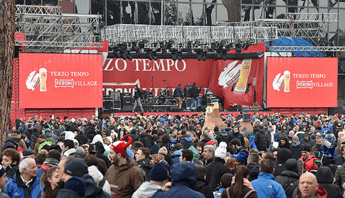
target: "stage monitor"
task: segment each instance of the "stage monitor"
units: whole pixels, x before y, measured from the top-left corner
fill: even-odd
[[[267,62],[267,107],[272,108],[306,108],[329,107],[337,107],[338,75],[338,59],[336,58],[286,57],[268,57]]]
[[[37,53],[20,53],[19,58],[19,108],[91,108],[102,107],[102,55],[94,54],[59,54]]]

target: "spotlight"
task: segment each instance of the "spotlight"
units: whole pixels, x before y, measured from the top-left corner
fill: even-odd
[[[152,59],[156,61],[158,57],[157,56],[156,52],[152,52]]]
[[[237,54],[241,53],[242,49],[241,50],[241,45],[242,44],[239,43],[235,44],[236,48],[235,46],[236,52]]]
[[[177,52],[177,59],[180,61],[182,61],[182,52]]]
[[[150,53],[147,54],[149,60],[151,61],[153,58],[152,54]]]
[[[127,59],[132,60],[134,58],[129,54],[131,53],[127,52]]]
[[[207,52],[203,52],[202,58],[204,62],[205,61],[207,60]]]
[[[196,58],[197,56],[198,61],[201,61],[202,57],[202,53],[201,52],[197,52]]]

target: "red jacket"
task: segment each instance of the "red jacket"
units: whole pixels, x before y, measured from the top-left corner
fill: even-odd
[[[327,196],[327,192],[323,187],[319,186],[318,187],[317,191],[316,189],[316,193],[315,197],[324,198],[328,197]],[[297,188],[297,192],[295,196],[293,197],[300,198],[303,196],[300,194],[300,190],[298,189]]]
[[[300,159],[303,163],[303,170],[307,170],[309,172],[312,170],[317,170],[321,165],[322,167],[322,163],[318,158],[314,158],[312,154],[310,154],[309,158],[307,158],[304,162],[303,159],[303,155]]]

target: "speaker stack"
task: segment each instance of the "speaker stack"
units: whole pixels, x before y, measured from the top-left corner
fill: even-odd
[[[123,93],[121,100],[122,102],[122,110],[125,111],[132,111],[132,103],[133,99],[131,97],[130,93]]]

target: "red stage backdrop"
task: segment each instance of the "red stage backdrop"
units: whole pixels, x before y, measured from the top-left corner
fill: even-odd
[[[49,54],[27,53],[20,53],[19,62],[19,108],[89,108],[102,107],[102,55],[78,54]]]
[[[337,96],[338,74],[338,59],[336,58],[289,58],[269,57],[267,61],[267,106],[271,108],[280,107],[286,107],[290,108],[299,107],[337,107]]]

